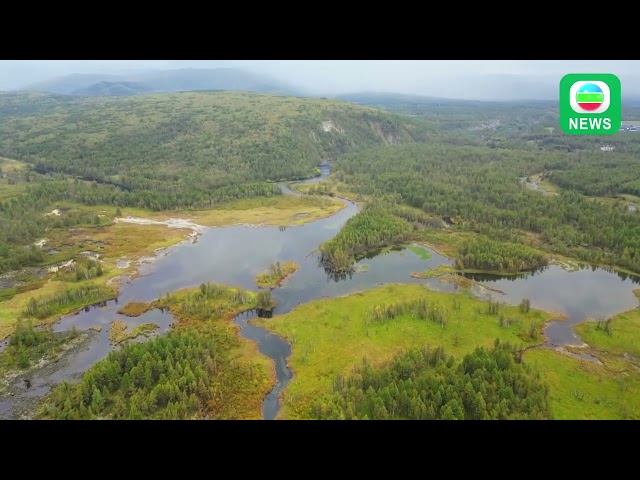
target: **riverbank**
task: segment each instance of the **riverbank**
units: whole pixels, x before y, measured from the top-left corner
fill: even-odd
[[[13,289],[17,292],[0,304],[0,341],[11,335],[15,326],[15,321],[31,298],[53,295],[68,286],[78,286],[88,284],[102,284],[112,288],[115,293],[108,298],[116,297],[124,282],[129,281],[139,275],[139,268],[142,264],[151,262],[167,249],[184,241],[195,242],[204,229],[210,226],[226,226],[244,224],[256,226],[272,225],[283,226],[301,225],[334,215],[345,207],[345,203],[337,199],[302,197],[283,195],[275,197],[255,198],[235,201],[210,210],[177,212],[152,212],[147,210],[124,207],[120,209],[121,217],[115,217],[111,223],[104,223],[98,226],[84,226],[52,232],[49,237],[40,243],[40,248],[55,252],[44,266],[67,265],[62,269],[57,267],[60,273],[74,268],[74,260],[82,255],[93,255],[104,269],[104,274],[98,278],[76,282],[59,281],[55,273],[47,273],[44,278],[33,278],[26,284],[19,283],[21,289]],[[117,210],[111,206],[90,206],[60,201],[56,206],[65,214],[72,211],[90,213],[106,219]],[[35,324],[50,323],[57,320],[59,314]],[[78,309],[71,309],[61,314],[72,313]],[[30,289],[30,284],[37,288]]]
[[[551,314],[533,309],[524,314],[516,307],[500,305],[496,307],[497,313],[488,313],[488,302],[474,298],[468,293],[445,294],[429,290],[420,285],[388,285],[333,299],[317,300],[300,306],[288,313],[269,319],[256,319],[251,322],[283,337],[293,345],[289,364],[295,375],[282,395],[282,408],[279,418],[312,418],[311,405],[316,398],[328,392],[336,375],[346,374],[365,357],[374,365],[380,365],[402,349],[427,345],[444,346],[454,355],[463,355],[479,346],[492,346],[496,337],[525,347],[544,344],[542,329],[545,323],[552,318]],[[418,314],[407,312],[388,319],[378,319],[376,310],[395,305],[409,305],[422,300],[428,304],[424,319],[420,319]]]
[[[259,352],[256,344],[241,337],[233,320],[238,313],[256,308],[258,301],[258,293],[218,284],[208,283],[194,289],[185,289],[166,295],[152,303],[153,308],[170,310],[175,320],[171,332],[141,343],[134,343],[113,351],[109,356],[93,365],[79,383],[65,389],[59,385],[45,401],[41,410],[42,418],[63,419],[260,419],[262,400],[275,385],[275,375],[272,363]],[[125,331],[125,324],[113,322],[110,338],[115,343],[131,339],[134,333],[149,333],[154,324],[144,323],[129,332]],[[92,393],[88,399],[78,393],[87,389]]]
[[[525,352],[524,359],[540,372],[550,386],[550,395],[555,419],[640,419],[637,400],[640,395],[640,365],[637,358],[631,355],[616,342],[610,343],[611,339],[606,333],[597,331],[592,322],[585,322],[573,327],[581,337],[590,343],[580,348],[570,348],[571,356],[550,348],[536,349]],[[637,336],[639,329],[636,324],[633,337],[636,342],[640,342]],[[622,314],[613,317],[614,322],[619,325],[617,319],[625,317],[629,314]]]
[[[546,342],[542,330],[549,321],[557,319],[554,314],[533,309],[524,314],[518,307],[499,306],[496,313],[489,313],[491,303],[481,301],[466,294],[446,294],[429,291],[418,285],[390,285],[332,299],[314,301],[271,319],[258,319],[251,322],[286,338],[293,345],[289,363],[296,375],[282,394],[282,408],[279,419],[315,418],[310,406],[330,391],[333,380],[339,375],[347,375],[365,356],[369,364],[382,365],[397,352],[412,347],[443,347],[457,356],[466,354],[478,346],[491,346],[495,338],[521,346],[527,363],[540,370],[544,378],[549,380],[554,418],[638,418],[639,413],[632,409],[640,387],[640,370],[631,363],[640,359],[633,345],[640,345],[640,339],[633,336],[626,340],[629,329],[640,332],[640,314],[637,310],[614,317],[615,343],[625,342],[626,350],[618,351],[617,358],[607,357],[614,349],[602,350],[603,342],[588,338],[599,350],[592,345],[579,349],[581,354],[596,355],[600,362],[576,355],[566,355],[551,348],[539,348]],[[403,314],[378,322],[372,321],[375,310],[385,306],[409,304],[421,298],[449,313],[451,320],[443,326],[432,320],[419,320],[416,314]],[[588,329],[605,340],[610,338],[587,322],[576,327],[581,334]],[[619,363],[626,358],[626,364]]]
[[[317,196],[305,196],[279,195],[272,197],[259,197],[238,200],[206,210],[189,210],[165,212],[155,212],[138,209],[132,210],[127,218],[126,214],[129,209],[121,209],[125,215],[118,221],[133,223],[163,224],[180,228],[179,224],[198,232],[204,227],[225,227],[239,225],[249,225],[258,227],[267,226],[276,226],[287,227],[309,223],[333,215],[344,208],[345,204],[337,199]]]

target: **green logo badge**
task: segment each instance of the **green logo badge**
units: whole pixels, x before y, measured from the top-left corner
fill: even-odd
[[[619,78],[612,74],[567,74],[560,80],[560,127],[567,135],[611,135],[617,133],[621,125],[621,84]]]

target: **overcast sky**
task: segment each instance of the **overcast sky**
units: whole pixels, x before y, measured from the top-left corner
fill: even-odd
[[[483,78],[496,75],[518,75],[528,82],[544,82],[556,84],[565,73],[613,73],[621,77],[624,92],[627,86],[632,90],[640,92],[640,61],[586,60],[470,60],[466,61],[456,60],[273,60],[15,60],[2,60],[0,64],[0,90],[25,88],[33,83],[72,73],[124,73],[137,70],[159,69],[239,67],[256,72],[268,74],[312,93],[324,93],[335,94],[362,91],[380,91],[466,98],[478,98],[492,95],[487,90],[491,84],[479,83],[476,88],[484,91],[479,93],[472,92],[474,85],[468,83],[469,78]]]

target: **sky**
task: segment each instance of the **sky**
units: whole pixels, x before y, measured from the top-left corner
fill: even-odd
[[[392,92],[456,98],[488,99],[492,97],[519,96],[528,89],[535,92],[538,87],[557,90],[558,81],[565,73],[615,73],[622,79],[624,93],[627,85],[631,91],[640,93],[640,61],[633,60],[349,60],[0,60],[0,91],[25,88],[34,83],[60,76],[76,73],[118,74],[143,70],[159,70],[183,68],[204,68],[235,67],[269,75],[313,94],[341,94],[362,91]],[[511,79],[508,86],[501,84],[506,79]],[[513,83],[513,76],[517,76],[519,82]]]

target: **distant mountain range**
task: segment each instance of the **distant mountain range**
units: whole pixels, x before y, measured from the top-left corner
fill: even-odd
[[[558,100],[559,78],[553,75],[498,75],[494,74],[480,75],[436,76],[412,88],[431,96],[424,96],[420,93],[412,94],[354,92],[349,94],[305,90],[268,75],[237,68],[226,67],[210,69],[187,69],[144,71],[122,74],[73,74],[30,85],[25,90],[77,96],[114,96],[208,90],[231,90],[280,95],[337,98],[358,103],[372,104],[371,95],[385,96],[385,102],[389,101],[389,96],[396,96],[398,102],[430,103],[436,99],[486,101],[505,101]],[[640,101],[640,76],[621,76],[624,102],[636,104]],[[356,99],[366,96],[368,101],[360,102]]]
[[[300,95],[299,91],[286,83],[263,75],[232,68],[219,68],[215,69],[190,69],[151,71],[125,75],[101,74],[74,74],[56,78],[29,86],[25,90],[68,95],[87,96],[109,96],[186,91],[215,90],[235,90],[262,93],[290,95]]]

